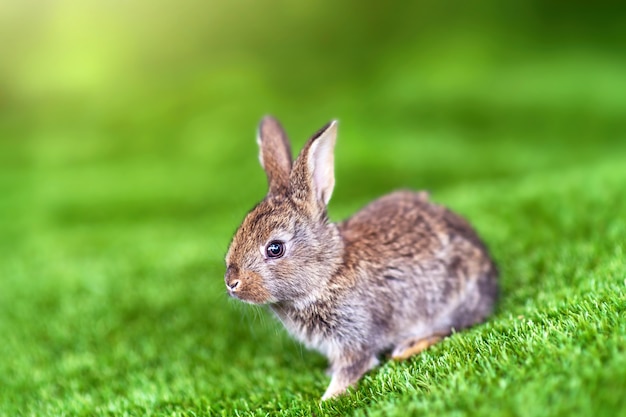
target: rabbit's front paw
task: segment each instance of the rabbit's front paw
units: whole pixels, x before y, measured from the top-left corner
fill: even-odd
[[[362,356],[355,360],[354,359],[346,361],[344,360],[333,363],[332,369],[334,370],[331,381],[326,391],[322,397],[322,402],[340,395],[344,393],[351,386],[355,385],[356,383],[365,373],[378,365],[378,359],[372,355],[370,356]]]

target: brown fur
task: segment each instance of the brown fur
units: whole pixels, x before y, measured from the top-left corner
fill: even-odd
[[[225,279],[230,295],[251,303],[267,303],[293,335],[308,346],[325,354],[331,363],[332,379],[323,399],[340,394],[378,363],[377,356],[393,349],[392,357],[402,358],[439,337],[483,321],[491,312],[497,293],[497,272],[485,246],[467,222],[447,209],[430,202],[426,192],[397,191],[374,201],[350,218],[338,224],[330,223],[325,208],[334,187],[333,157],[336,123],[332,123],[309,140],[289,171],[284,157],[290,154],[287,138],[275,119],[265,118],[261,123],[259,140],[261,159],[269,181],[269,194],[246,217],[234,237],[226,258],[227,270]],[[264,255],[264,247],[272,240],[285,241],[286,251],[282,258],[274,259]]]

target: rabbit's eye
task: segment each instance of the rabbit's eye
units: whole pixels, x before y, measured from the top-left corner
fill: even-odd
[[[266,253],[269,258],[279,258],[283,256],[285,251],[284,243],[280,241],[271,241],[266,247]]]

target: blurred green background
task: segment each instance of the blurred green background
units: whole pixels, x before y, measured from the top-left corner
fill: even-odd
[[[301,352],[272,322],[251,320],[258,312],[228,301],[222,289],[222,259],[232,234],[248,209],[265,194],[265,177],[258,165],[254,131],[262,115],[273,114],[283,121],[297,151],[308,136],[332,118],[341,120],[336,159],[337,186],[330,208],[332,218],[341,219],[374,197],[399,187],[432,190],[435,198],[469,216],[491,246],[503,270],[502,316],[521,313],[549,299],[566,300],[577,258],[593,239],[607,239],[605,257],[611,257],[623,225],[626,160],[626,18],[624,6],[610,3],[519,1],[398,1],[382,2],[198,1],[21,0],[0,2],[0,332],[6,339],[0,348],[0,373],[8,410],[36,413],[101,413],[157,407],[236,410],[249,404],[227,402],[266,377],[245,372],[269,372],[279,380],[268,385],[273,390],[314,399],[324,389],[323,359]],[[551,264],[548,255],[568,260],[560,271],[569,281],[543,279]],[[303,375],[320,370],[296,387],[289,381],[292,367]],[[258,387],[250,403],[277,405]],[[578,242],[581,252],[558,253],[562,241]],[[596,265],[603,256],[592,255],[584,265]],[[240,373],[226,366],[233,354]]]
[[[367,199],[396,186],[436,189],[448,185],[561,168],[593,159],[623,157],[626,96],[625,12],[618,6],[578,3],[562,5],[537,1],[420,2],[310,2],[264,1],[208,2],[27,0],[0,4],[0,132],[3,203],[3,245],[11,249],[24,238],[24,227],[88,225],[92,222],[124,223],[159,217],[175,221],[190,215],[207,216],[233,212],[233,204],[262,196],[264,177],[255,164],[254,130],[262,114],[271,113],[282,119],[298,148],[308,135],[331,118],[341,119],[337,200]],[[463,164],[462,173],[449,168]]]

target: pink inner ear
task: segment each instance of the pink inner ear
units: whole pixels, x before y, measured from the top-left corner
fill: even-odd
[[[334,188],[334,174],[332,165],[333,161],[332,154],[327,160],[323,161],[321,166],[317,166],[314,175],[314,180],[316,184],[316,193],[319,200],[324,202],[324,204],[328,204]]]
[[[335,179],[334,178],[334,148],[336,136],[336,122],[333,122],[329,127],[311,146],[309,160],[309,168],[312,172],[313,186],[316,197],[325,204],[328,204],[334,188]]]

